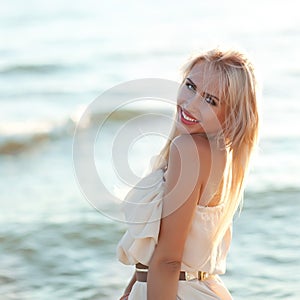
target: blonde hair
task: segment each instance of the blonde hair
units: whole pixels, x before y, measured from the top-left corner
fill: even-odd
[[[227,152],[227,160],[222,180],[218,191],[224,204],[224,210],[219,225],[212,238],[213,245],[217,246],[228,228],[239,205],[242,201],[245,179],[248,169],[250,159],[253,153],[258,140],[259,121],[259,117],[257,101],[257,84],[252,64],[243,53],[235,50],[226,50],[214,49],[191,57],[183,67],[183,82],[197,62],[204,62],[219,75],[219,86],[221,98],[225,106],[225,120],[220,131],[215,136],[219,145],[223,145]],[[170,144],[175,136],[176,128],[176,123],[175,121],[169,136],[170,137],[158,156],[153,166],[153,170],[166,167],[168,161]]]

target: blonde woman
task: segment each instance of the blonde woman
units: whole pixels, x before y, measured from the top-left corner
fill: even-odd
[[[245,55],[237,51],[214,49],[191,58],[183,68],[183,80],[178,91],[177,104],[174,125],[168,141],[158,157],[151,173],[142,179],[126,196],[125,212],[129,228],[118,244],[117,253],[121,263],[135,265],[135,271],[121,299],[135,300],[208,299],[233,299],[218,275],[225,273],[226,258],[231,240],[232,219],[241,201],[246,174],[251,156],[257,143],[259,118],[256,97],[256,82],[252,65]]]

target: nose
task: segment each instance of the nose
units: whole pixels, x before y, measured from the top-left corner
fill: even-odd
[[[200,100],[201,96],[197,93],[187,99],[186,100],[183,106],[188,112],[192,114],[196,117],[198,112],[200,108],[201,98]]]

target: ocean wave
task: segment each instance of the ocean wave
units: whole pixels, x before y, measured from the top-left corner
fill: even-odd
[[[281,198],[288,196],[286,195],[293,196],[297,196],[298,197],[300,193],[300,187],[296,185],[290,184],[292,185],[283,185],[285,184],[279,185],[277,182],[277,186],[265,185],[263,185],[260,189],[250,188],[246,189],[245,193],[245,197],[247,197],[254,200],[257,199],[283,199]]]
[[[67,69],[68,71],[80,68],[80,70],[81,70],[87,67],[85,66],[79,66],[75,64],[65,65],[67,64],[51,63],[21,63],[17,64],[12,64],[0,67],[0,74],[5,75],[9,75],[30,74],[50,74],[62,71]]]
[[[54,140],[67,134],[69,130],[72,130],[73,125],[71,119],[60,124],[48,122],[10,122],[5,124],[1,124],[0,129],[0,155],[7,154],[16,154],[38,145],[43,141],[50,140]]]
[[[6,66],[0,69],[0,73],[3,74],[10,74],[29,73],[44,73],[55,72],[61,69],[64,66],[57,64],[18,64],[16,65],[12,65]]]
[[[82,115],[86,108],[85,106],[80,106],[70,115],[61,120],[57,121],[50,120],[40,121],[14,122],[2,122],[0,125],[0,155],[15,154],[25,151],[37,146],[42,142],[47,141],[54,141],[74,134],[76,127],[80,130],[87,130],[99,125],[108,115],[108,113],[104,111],[95,112],[85,115],[85,122],[79,122]],[[116,122],[130,119],[141,114],[141,110],[136,109],[129,109],[125,110],[120,110],[110,114],[107,120],[109,122]]]

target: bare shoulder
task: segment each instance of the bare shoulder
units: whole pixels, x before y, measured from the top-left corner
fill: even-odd
[[[215,189],[215,186],[218,185],[222,177],[226,162],[226,151],[221,151],[216,147],[206,138],[200,135],[180,135],[173,139],[170,148],[170,153],[169,162],[172,164],[170,171],[181,173],[187,181],[197,177],[197,186],[207,186],[207,189]],[[204,195],[204,200],[207,201],[207,197],[209,198],[213,191],[211,191],[208,195]]]
[[[186,186],[187,182],[195,181],[193,184],[196,186],[200,187],[206,175],[209,171],[208,163],[210,160],[209,142],[204,138],[198,135],[192,135],[186,134],[184,135],[180,135],[174,138],[171,143],[170,148],[168,167],[166,174],[166,178],[170,178],[170,180],[172,176],[175,183],[175,178],[181,177],[183,186]]]
[[[205,161],[210,157],[211,151],[209,141],[204,137],[199,135],[195,135],[183,134],[175,137],[171,143],[170,152],[171,155],[175,153],[176,156],[176,152],[180,154],[181,158],[186,160],[186,163],[191,162],[191,163],[195,162],[195,159],[199,159]]]
[[[199,147],[203,149],[209,148],[209,143],[208,139],[203,136],[196,134],[184,134],[177,136],[172,140],[172,144],[174,144],[177,146],[190,144],[194,144],[194,143]]]
[[[179,135],[173,139],[170,145],[168,164],[167,170],[165,176],[167,183],[172,188],[176,185],[182,189],[183,187],[188,190],[187,186],[190,186],[191,189],[196,186],[200,187],[201,183],[200,176],[201,178],[201,160],[200,158],[201,154],[199,150],[199,140],[191,135],[187,134],[185,135]]]

